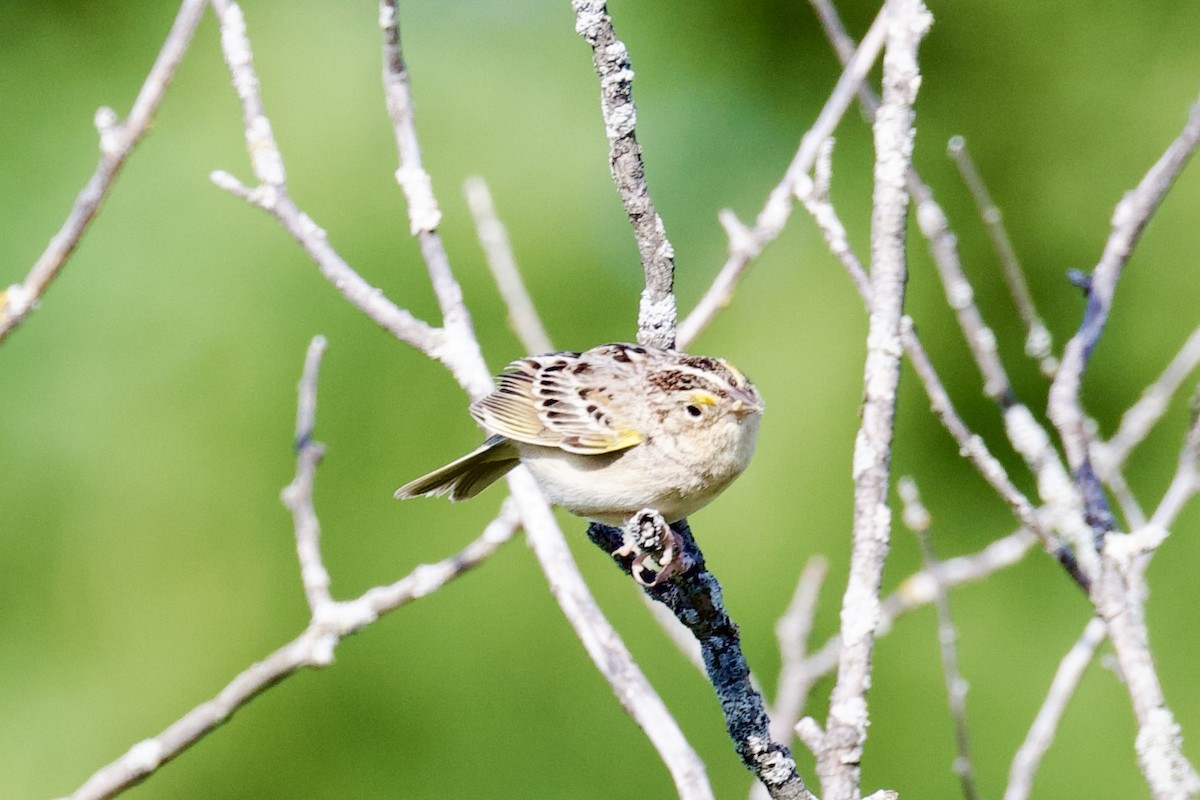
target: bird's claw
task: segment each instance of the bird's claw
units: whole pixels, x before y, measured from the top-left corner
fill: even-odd
[[[634,556],[630,568],[631,574],[639,584],[649,587],[658,586],[683,570],[680,555],[683,543],[678,535],[666,522],[660,513],[652,509],[644,509],[632,517],[624,528],[625,538],[623,546],[615,552],[616,556]]]

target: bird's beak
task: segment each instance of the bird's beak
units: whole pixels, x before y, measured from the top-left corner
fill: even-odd
[[[749,392],[739,390],[735,390],[732,394],[733,403],[732,408],[732,413],[739,419],[762,413],[764,409],[762,399]]]

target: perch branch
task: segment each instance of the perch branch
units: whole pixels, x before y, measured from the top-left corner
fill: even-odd
[[[776,800],[815,800],[796,771],[789,748],[772,740],[769,720],[762,697],[751,685],[749,667],[742,652],[737,627],[725,610],[720,583],[708,569],[685,520],[671,524],[670,530],[682,543],[679,559],[682,568],[662,582],[642,586],[645,593],[668,608],[693,634],[699,643],[704,664],[723,711],[728,732],[740,757]],[[620,529],[593,523],[588,528],[589,539],[608,554],[625,573],[631,574],[635,556],[624,552],[624,533]],[[660,516],[655,524],[667,528]]]
[[[220,184],[273,213],[302,245],[326,275],[350,302],[402,340],[444,364],[470,396],[476,397],[492,388],[491,378],[481,354],[439,238],[434,234],[432,194],[426,196],[419,166],[404,161],[415,153],[406,137],[416,138],[400,45],[395,3],[384,0],[379,11],[384,34],[385,83],[401,156],[400,186],[415,209],[410,212],[447,326],[436,330],[394,305],[371,287],[330,248],[322,231],[290,201],[283,184],[283,164],[263,110],[240,8],[227,0],[213,0],[222,22],[222,41],[243,108],[249,151],[262,186],[249,191],[225,173],[214,176]],[[589,655],[620,697],[635,694],[639,701],[625,704],[656,745],[683,797],[703,799],[712,796],[701,764],[590,595],[541,494],[521,469],[508,476],[527,537],[546,572],[551,589],[572,626],[585,642],[600,643],[604,647],[588,646]]]
[[[843,599],[841,618],[842,646],[818,768],[826,800],[848,800],[859,796],[861,759],[869,717],[866,695],[870,680],[872,655],[879,616],[879,591],[890,538],[890,513],[887,503],[896,396],[902,351],[901,332],[906,271],[906,230],[908,199],[904,181],[910,162],[913,143],[913,106],[920,80],[916,54],[918,46],[932,20],[920,0],[889,0],[884,9],[887,19],[887,43],[883,61],[884,101],[873,125],[876,153],[872,224],[871,308],[869,316],[862,419],[854,450],[854,527],[849,580]]]
[[[112,108],[101,107],[94,117],[99,136],[100,157],[93,174],[78,195],[68,216],[22,282],[0,291],[0,344],[37,306],[38,302],[70,258],[94,218],[128,158],[147,131],[171,81],[188,48],[207,4],[207,0],[184,0],[160,51],[126,119],[120,122]]]

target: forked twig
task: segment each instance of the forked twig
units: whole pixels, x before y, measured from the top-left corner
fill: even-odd
[[[78,195],[68,216],[22,282],[0,291],[0,343],[28,317],[75,250],[118,176],[127,159],[149,129],[154,116],[188,48],[209,0],[184,0],[160,51],[126,119],[122,122],[111,108],[101,107],[93,118],[99,135],[100,159],[91,177]]]

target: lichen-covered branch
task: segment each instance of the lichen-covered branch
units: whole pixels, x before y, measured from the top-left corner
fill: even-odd
[[[886,6],[887,36],[883,75],[883,101],[874,123],[876,157],[872,220],[871,273],[872,300],[869,317],[862,420],[855,445],[853,473],[855,483],[854,526],[850,573],[841,611],[842,648],[818,765],[825,800],[849,800],[860,796],[860,765],[869,719],[867,700],[875,635],[879,619],[879,596],[883,567],[889,546],[891,514],[887,504],[896,395],[902,352],[901,331],[906,273],[906,233],[908,198],[905,182],[913,147],[913,106],[920,80],[916,57],[918,46],[932,20],[920,0],[889,0]]]
[[[571,0],[576,16],[576,31],[592,48],[594,66],[600,81],[602,114],[609,146],[609,162],[613,179],[633,228],[645,279],[638,315],[638,343],[665,348],[675,347],[677,311],[674,293],[674,250],[667,237],[664,223],[654,207],[646,180],[641,148],[636,137],[636,109],[632,95],[633,72],[627,47],[616,35],[604,0]]]

